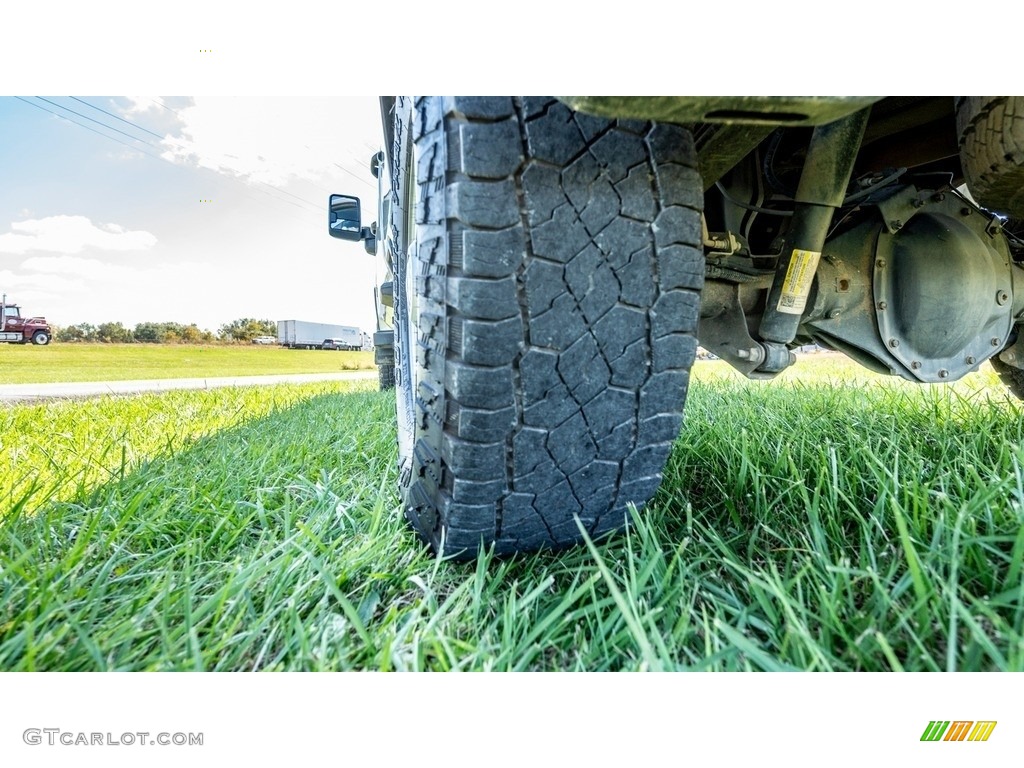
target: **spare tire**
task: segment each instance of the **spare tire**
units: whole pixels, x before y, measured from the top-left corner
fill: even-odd
[[[679,429],[693,356],[704,267],[701,246],[702,190],[691,133],[680,126],[603,119],[576,113],[551,97],[401,97],[395,103],[392,159],[392,215],[386,244],[395,272],[395,367],[399,441],[399,483],[407,519],[436,552],[466,559],[486,547],[504,553],[566,546],[581,539],[581,528],[593,537],[625,525],[631,505],[641,506],[653,495]]]
[[[958,97],[956,104],[956,113],[961,161],[970,193],[978,203],[989,209],[1016,219],[1024,218],[1024,97],[972,97]]]

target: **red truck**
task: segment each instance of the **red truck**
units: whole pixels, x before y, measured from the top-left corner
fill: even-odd
[[[51,328],[44,317],[22,317],[19,305],[8,303],[4,294],[0,301],[0,342],[17,343],[25,344],[30,341],[37,345],[45,345],[49,343],[52,337]]]

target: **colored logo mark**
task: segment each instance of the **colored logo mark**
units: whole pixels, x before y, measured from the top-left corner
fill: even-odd
[[[930,721],[920,740],[925,741],[987,741],[997,724],[997,721]]]

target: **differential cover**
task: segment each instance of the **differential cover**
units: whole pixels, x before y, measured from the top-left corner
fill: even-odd
[[[958,378],[1004,346],[1012,325],[1010,258],[997,245],[1001,240],[986,231],[986,219],[980,212],[962,207],[930,206],[928,211],[916,214],[895,232],[881,230],[875,254],[873,285],[875,310],[882,341],[888,352],[921,382],[936,382]]]

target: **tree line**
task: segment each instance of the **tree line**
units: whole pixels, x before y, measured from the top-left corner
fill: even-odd
[[[130,329],[119,322],[109,322],[98,324],[82,323],[54,328],[54,338],[60,342],[125,343],[169,343],[194,344],[251,342],[255,338],[261,336],[277,336],[276,322],[265,319],[243,318],[222,325],[217,332],[199,328],[195,323],[185,324],[174,322],[143,322]]]

